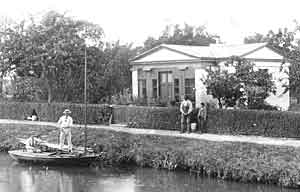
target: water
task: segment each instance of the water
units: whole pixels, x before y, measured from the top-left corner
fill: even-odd
[[[142,168],[104,168],[98,169],[94,168],[74,167],[54,167],[32,166],[17,163],[11,160],[7,154],[0,153],[0,192],[164,192],[182,192],[186,191],[191,192],[199,191],[204,192],[285,192],[294,192],[298,190],[287,189],[283,189],[279,187],[270,185],[246,184],[206,178],[197,177],[185,172],[171,172],[163,170],[148,169]]]

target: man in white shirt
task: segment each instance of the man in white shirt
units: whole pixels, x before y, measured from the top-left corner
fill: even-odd
[[[184,100],[182,101],[180,106],[181,118],[181,133],[183,133],[185,129],[185,123],[186,125],[187,133],[190,133],[190,115],[193,110],[193,106],[191,101],[189,100],[187,96],[184,96]]]
[[[72,151],[71,133],[71,128],[73,124],[73,121],[72,116],[71,118],[69,114],[72,112],[68,109],[65,109],[63,113],[64,115],[59,118],[58,124],[60,128],[60,147],[62,151],[64,144],[66,136],[67,138],[68,148],[69,152]]]

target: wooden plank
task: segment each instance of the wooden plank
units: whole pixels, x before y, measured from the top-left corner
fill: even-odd
[[[65,151],[68,151],[68,146],[66,145],[63,146],[63,149],[61,149],[59,144],[51,143],[42,140],[37,138],[34,138],[34,139],[37,143],[37,145],[44,146],[54,149]],[[20,143],[22,143],[26,145],[29,145],[30,143],[30,139],[33,139],[31,138],[27,139],[21,138],[16,138],[18,139]],[[80,146],[73,146],[72,149],[73,151],[80,152],[84,152],[84,147]],[[89,152],[93,152],[93,149],[89,148],[87,148],[88,153]]]

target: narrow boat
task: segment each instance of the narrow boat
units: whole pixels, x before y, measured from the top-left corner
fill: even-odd
[[[84,147],[73,147],[72,152],[67,151],[67,146],[64,146],[63,149],[60,149],[58,144],[51,143],[32,137],[28,138],[30,139],[26,139],[18,138],[20,143],[24,144],[23,148],[18,150],[14,150],[8,151],[9,155],[15,160],[19,162],[26,163],[42,164],[53,165],[90,165],[97,161],[97,160],[102,155],[96,153],[90,148],[84,149]],[[34,145],[29,145],[30,141],[34,141]]]
[[[94,153],[81,155],[75,154],[63,153],[51,152],[47,152],[35,153],[22,150],[13,150],[8,152],[11,157],[19,162],[24,163],[44,164],[51,165],[90,165],[94,162],[96,161],[99,156],[98,155]]]

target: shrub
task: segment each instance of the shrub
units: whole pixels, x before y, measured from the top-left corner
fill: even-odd
[[[84,123],[84,104],[59,103],[50,103],[52,104],[44,103],[34,103],[12,102],[2,102],[0,105],[0,118],[5,119],[14,119],[21,120],[30,115],[33,109],[36,109],[40,120],[43,121],[47,121],[56,122],[62,114],[64,109],[69,108],[72,112],[71,116],[74,118],[74,123]],[[91,124],[105,124],[109,122],[111,111],[110,107],[107,105],[89,104],[87,108],[87,122]]]
[[[180,128],[180,117],[179,113],[178,108],[170,107],[167,108],[163,107],[140,107],[134,106],[136,107],[129,107],[127,108],[128,122],[128,126],[134,128],[154,129],[175,130]]]

